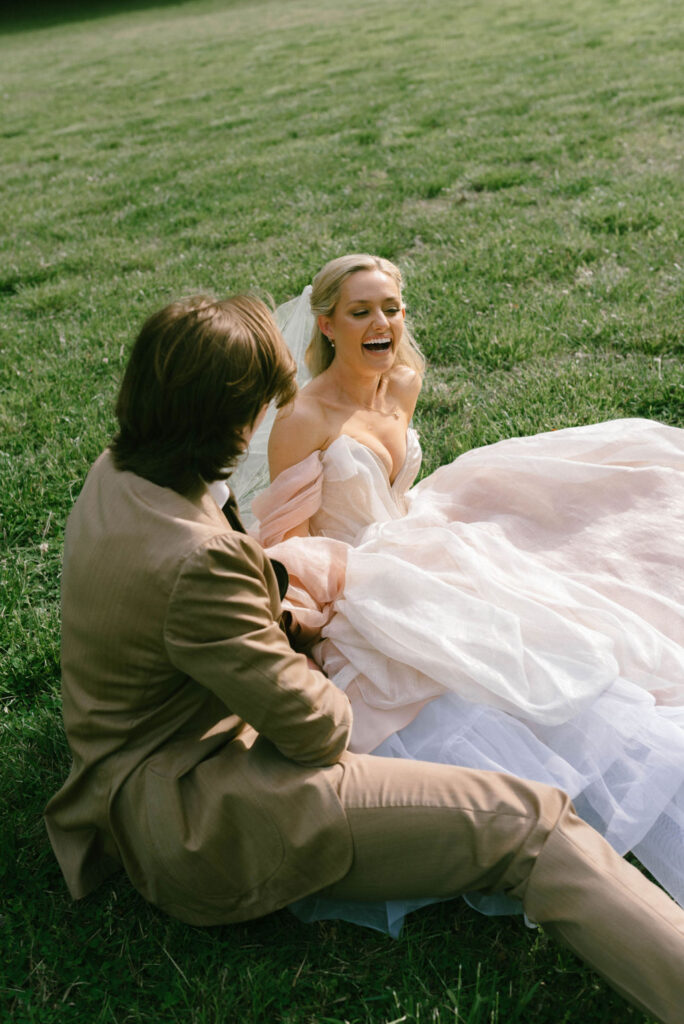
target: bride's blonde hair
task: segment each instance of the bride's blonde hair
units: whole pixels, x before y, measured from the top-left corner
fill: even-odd
[[[353,274],[360,271],[378,270],[390,277],[401,291],[403,282],[400,270],[389,260],[368,254],[350,254],[329,261],[313,278],[310,301],[315,321],[311,340],[305,354],[306,364],[313,378],[324,371],[332,362],[334,355],[334,348],[318,326],[318,316],[332,316],[344,281]],[[405,322],[403,332],[397,349],[396,363],[406,365],[420,373],[424,371],[425,361]]]

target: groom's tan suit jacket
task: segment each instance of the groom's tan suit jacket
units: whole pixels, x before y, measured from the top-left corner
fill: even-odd
[[[280,605],[277,582],[268,558],[252,538],[233,531],[207,490],[189,498],[116,468],[108,451],[94,465],[67,524],[62,587],[62,662],[64,722],[73,757],[72,773],[45,810],[49,835],[72,895],[82,897],[120,865],[144,897],[170,913],[192,923],[208,924],[248,918],[274,910],[345,875],[352,858],[351,838],[338,792],[352,717],[347,698],[291,648],[278,624]]]

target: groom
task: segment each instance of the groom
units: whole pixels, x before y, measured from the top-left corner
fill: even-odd
[[[74,758],[72,773],[45,810],[50,838],[73,897],[83,897],[120,865],[143,896],[171,914],[194,924],[224,923],[263,915],[314,892],[353,901],[455,896],[470,890],[501,891],[520,899],[528,917],[577,953],[631,1003],[667,1024],[682,1024],[684,1003],[684,912],[577,817],[567,795],[550,787],[497,773],[348,753],[351,713],[347,697],[290,647],[280,624],[283,581],[257,542],[243,533],[233,509],[225,517],[203,481],[212,480],[244,444],[268,400],[288,401],[294,391],[292,362],[265,306],[248,296],[219,303],[201,298],[171,305],[147,320],[135,344],[117,403],[120,433],[94,465],[67,523],[62,584],[62,686],[65,727]]]

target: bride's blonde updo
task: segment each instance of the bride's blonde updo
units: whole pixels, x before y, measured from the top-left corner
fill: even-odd
[[[344,281],[355,272],[378,270],[390,277],[401,291],[403,282],[400,270],[389,260],[368,254],[350,254],[329,261],[313,278],[310,301],[315,321],[311,340],[305,354],[306,364],[313,378],[328,368],[334,358],[334,349],[329,340],[321,331],[317,321],[319,315],[332,316]],[[403,332],[397,351],[395,363],[406,365],[420,373],[424,371],[425,361],[405,322]]]

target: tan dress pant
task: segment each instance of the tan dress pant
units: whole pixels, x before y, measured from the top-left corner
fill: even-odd
[[[602,975],[626,1000],[666,1024],[681,1024],[684,1020],[684,910],[616,853],[598,833],[576,816],[568,796],[551,787],[492,772],[362,755],[346,755],[339,795],[346,809],[354,847],[353,865],[345,877],[322,891],[321,895],[359,900],[379,900],[426,896],[449,897],[473,890],[505,892],[522,900],[525,913]]]

